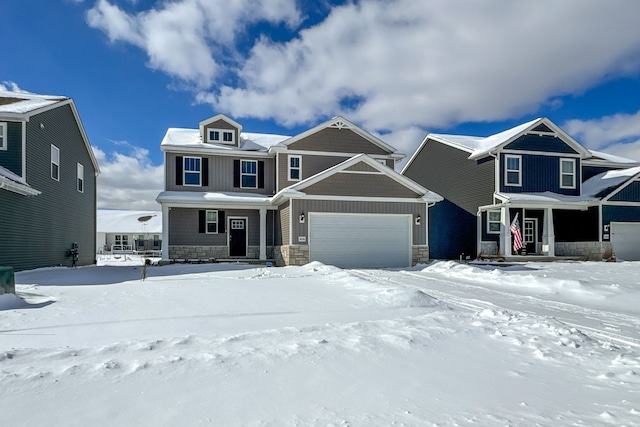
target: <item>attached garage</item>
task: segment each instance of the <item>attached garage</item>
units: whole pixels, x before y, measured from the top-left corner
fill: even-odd
[[[613,248],[613,251],[618,259],[628,261],[640,261],[640,223],[634,222],[613,222],[610,224],[611,230],[611,240]]]
[[[316,261],[344,268],[366,268],[407,267],[412,265],[412,216],[403,214],[357,214],[335,213],[309,213],[309,261]]]

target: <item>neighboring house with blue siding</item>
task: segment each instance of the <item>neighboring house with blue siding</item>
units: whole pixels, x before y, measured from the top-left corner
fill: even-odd
[[[630,160],[588,150],[547,118],[540,118],[489,137],[429,134],[403,169],[402,174],[442,195],[446,199],[430,210],[430,250],[433,258],[486,257],[498,256],[517,259],[524,255],[542,258],[564,256],[600,259],[614,255],[640,259],[640,253],[630,252],[622,234],[640,232],[640,215],[636,163]],[[521,249],[515,250],[510,226],[517,217],[523,242]]]
[[[96,215],[96,176],[100,171],[74,103],[71,98],[16,92],[0,91],[0,266],[12,266],[16,270],[62,265],[71,266],[74,260],[70,252],[73,242],[78,244],[77,266],[95,263]]]
[[[442,198],[393,170],[396,162],[404,157],[391,146],[342,117],[335,117],[293,137],[243,132],[241,124],[221,114],[200,122],[199,129],[169,129],[160,145],[165,157],[165,189],[156,199],[162,206],[163,229],[162,250],[163,260],[274,260],[277,265],[299,265],[314,261],[346,267],[403,267],[428,260],[428,209]]]

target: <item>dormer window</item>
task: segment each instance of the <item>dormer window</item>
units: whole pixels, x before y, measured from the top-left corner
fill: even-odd
[[[235,145],[234,136],[234,132],[230,130],[216,129],[208,129],[208,141],[212,143],[219,143]]]

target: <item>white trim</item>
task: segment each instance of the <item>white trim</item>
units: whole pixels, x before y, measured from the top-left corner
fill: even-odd
[[[84,166],[80,163],[78,161],[77,166],[77,182],[76,180],[77,187],[77,191],[81,193],[84,193],[85,184],[84,171]],[[82,183],[82,188],[80,188],[80,183]]]
[[[559,184],[561,189],[576,189],[577,176],[577,164],[576,159],[568,158],[559,158],[559,164],[560,180]],[[570,174],[563,171],[563,162],[569,162],[572,164],[573,170]],[[568,175],[572,175],[572,185],[568,186],[563,185],[563,177]]]
[[[205,234],[219,234],[219,213],[217,209],[206,209],[205,212]],[[208,221],[208,216],[209,212],[215,212],[216,214],[216,222],[215,220],[216,227],[216,231],[214,232],[210,232],[208,227],[209,223],[213,223],[213,221]]]
[[[501,151],[501,153],[508,154],[522,154],[542,156],[549,157],[557,157],[576,158],[576,159],[580,158],[580,154],[569,153],[547,152],[542,151],[524,150],[507,149]]]
[[[26,181],[27,174],[26,167],[27,169],[26,152],[26,123],[24,120],[22,123],[22,179]]]
[[[248,217],[236,216],[228,216],[227,219],[227,240],[228,256],[231,257],[231,247],[230,243],[231,235],[231,222],[233,219],[238,220],[244,220],[245,222],[245,253],[244,257],[248,257],[248,252],[249,244],[248,246],[249,230],[249,222]],[[236,254],[232,256],[237,256]]]
[[[289,203],[289,245],[293,245],[293,206],[294,200],[290,200]]]
[[[240,189],[258,189],[259,187],[258,181],[259,179],[258,161],[251,159],[240,159]],[[255,174],[249,173],[243,173],[243,162],[249,162],[255,164]],[[243,176],[252,177],[250,176],[255,176],[255,186],[243,186]]]
[[[60,156],[60,150],[56,145],[52,144],[51,143],[51,147],[50,170],[50,175],[51,179],[52,179],[59,182],[60,180],[61,170],[60,165],[61,161]],[[53,165],[57,165],[57,177],[53,177]],[[57,161],[56,163],[54,160],[54,153],[56,153]]]
[[[342,170],[335,173],[351,174],[370,175],[387,175],[380,171],[365,171],[347,170]]]
[[[183,156],[183,164],[182,171],[183,175],[182,178],[182,185],[192,187],[202,187],[202,170],[203,162],[202,157],[187,156]],[[199,160],[199,168],[197,171],[191,170],[187,171],[186,167],[187,159],[194,159]],[[187,173],[194,174],[197,172],[198,174],[198,184],[187,184],[186,177]]]
[[[605,201],[607,202],[602,202],[602,205],[607,206],[640,206],[640,202],[634,202],[616,201]]]
[[[497,231],[492,231],[490,228],[490,224],[493,223],[498,223],[498,225],[501,225],[502,220],[501,219],[501,210],[499,209],[494,209],[492,210],[487,210],[486,221],[486,233],[489,234],[500,234],[500,229],[499,227]],[[497,222],[496,220],[490,221],[490,214],[493,213],[497,213],[499,216]]]
[[[302,155],[298,154],[288,154],[287,159],[287,181],[301,181],[302,179],[302,162],[303,158]],[[293,170],[298,170],[298,178],[296,179],[291,177],[292,166],[291,165],[291,160],[297,158],[299,162],[297,168],[293,168]]]
[[[522,176],[523,174],[522,155],[506,154],[504,156],[505,161],[504,168],[504,186],[517,187],[522,187]],[[509,172],[518,172],[518,183],[509,183],[508,176]],[[508,160],[511,159],[518,159],[519,166],[518,170],[508,168]]]
[[[0,122],[0,151],[7,151],[8,149],[8,127],[7,122]]]
[[[431,203],[420,198],[404,198],[382,197],[349,196],[339,196],[317,195],[306,195],[301,198],[307,200],[324,200],[328,201],[332,200],[339,201],[354,201],[377,202],[386,202],[409,203]]]

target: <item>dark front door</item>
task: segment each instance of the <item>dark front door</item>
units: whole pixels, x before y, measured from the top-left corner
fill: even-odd
[[[242,256],[242,257],[247,255],[247,242],[246,219],[240,218],[229,218],[229,253],[231,257]]]

